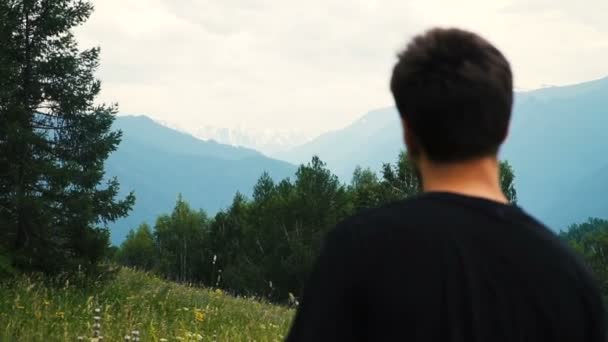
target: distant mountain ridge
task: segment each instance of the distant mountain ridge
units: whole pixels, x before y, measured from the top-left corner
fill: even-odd
[[[145,115],[124,115],[118,117],[114,124],[114,129],[120,129],[124,131],[123,142],[136,141],[142,142],[151,147],[170,152],[177,152],[202,157],[219,157],[225,159],[241,159],[245,157],[258,156],[262,154],[255,150],[243,147],[226,145],[213,140],[204,141],[189,134],[184,132],[169,128]]]
[[[159,121],[162,125],[191,135],[199,139],[207,141],[215,141],[222,144],[253,149],[261,152],[267,155],[273,155],[279,152],[284,151],[309,141],[312,137],[296,130],[283,130],[267,129],[261,130],[248,128],[242,125],[235,127],[227,128],[208,125],[182,125],[165,121]]]
[[[608,143],[608,77],[570,86],[546,88],[517,94],[516,103],[510,136],[502,152],[502,156],[512,162],[517,176],[517,186],[521,195],[522,204],[554,228],[561,229],[572,223],[582,221],[591,215],[608,219],[608,196],[592,196],[581,190],[590,183],[595,183],[593,191],[608,194],[608,182],[601,180],[607,176],[599,172],[607,165]]]
[[[375,170],[379,170],[383,163],[395,161],[399,152],[403,149],[401,128],[396,109],[391,107],[372,111],[362,117],[343,129],[326,133],[305,144],[284,152],[275,154],[277,158],[297,164],[305,162],[311,159],[313,155],[318,155],[344,182],[349,180],[356,166],[369,167]]]
[[[134,189],[137,199],[136,207],[130,216],[111,225],[113,243],[120,243],[127,231],[145,221],[152,224],[158,215],[170,211],[179,192],[194,206],[213,213],[229,204],[237,190],[248,195],[261,173],[267,171],[275,180],[293,176],[297,164],[309,162],[313,155],[318,155],[345,182],[350,180],[354,168],[358,165],[378,170],[384,162],[394,162],[403,145],[399,116],[394,107],[372,111],[343,129],[326,133],[311,141],[284,152],[275,153],[276,157],[285,161],[270,158],[253,149],[231,146],[210,140],[204,141],[162,125],[144,116],[121,116],[116,119],[114,127],[123,131],[123,140],[117,151],[111,155],[106,164],[107,177],[118,176],[123,194]],[[604,157],[608,150],[608,78],[575,85],[549,88],[517,93],[509,140],[501,151],[501,158],[509,160],[515,171],[519,202],[523,207],[558,231],[575,222],[580,222],[591,216],[608,218],[608,158]]]
[[[282,161],[269,158],[254,150],[225,145],[212,141],[203,141],[181,132],[165,127],[145,116],[120,116],[115,119],[114,128],[122,130],[123,138],[118,150],[110,156],[106,163],[106,177],[118,177],[123,195],[134,190],[136,197],[136,204],[129,216],[110,225],[112,243],[121,243],[129,229],[135,228],[144,221],[153,225],[157,216],[171,211],[177,197],[180,192],[193,208],[201,208],[212,214],[230,204],[237,191],[248,195],[261,174],[266,171],[276,180],[291,176],[295,171],[295,166]]]
[[[515,103],[509,139],[501,151],[501,158],[508,160],[514,167],[520,204],[555,229],[561,229],[572,223],[584,220],[589,216],[608,217],[608,176],[607,172],[608,137],[608,77],[575,85],[545,88],[516,94]],[[393,162],[403,146],[399,117],[395,108],[391,107],[370,112],[354,123],[341,130],[327,133],[312,141],[282,153],[276,156],[293,163],[300,163],[310,159],[311,155],[318,155],[336,173],[344,180],[349,180],[355,167],[359,165],[377,170],[383,162]]]

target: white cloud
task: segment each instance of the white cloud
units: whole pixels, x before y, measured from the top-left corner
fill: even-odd
[[[343,126],[370,109],[391,104],[388,80],[395,54],[411,36],[433,26],[459,26],[477,31],[497,44],[511,60],[515,71],[517,85],[528,88],[544,84],[560,84],[577,82],[604,76],[608,71],[603,61],[608,57],[608,25],[601,17],[608,9],[605,0],[590,0],[581,5],[574,1],[524,0],[463,0],[458,2],[434,0],[334,0],[103,0],[95,2],[96,10],[91,19],[78,33],[82,47],[101,45],[102,61],[99,75],[103,82],[102,100],[120,103],[122,112],[145,113],[162,120],[191,125],[208,124],[220,126],[233,126],[242,123],[258,127],[293,128],[316,133]]]

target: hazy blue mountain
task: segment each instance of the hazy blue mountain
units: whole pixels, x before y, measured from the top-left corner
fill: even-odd
[[[570,223],[580,223],[587,220],[587,218],[592,217],[608,218],[608,163],[605,166],[589,176],[571,186],[564,193],[568,196],[561,196],[547,209],[549,223],[561,230],[566,228]]]
[[[608,191],[608,157],[608,93],[608,78],[598,80],[569,86],[548,88],[516,94],[516,98],[510,137],[501,154],[501,158],[510,160],[515,170],[518,195],[522,206],[555,229],[560,229],[574,222],[583,220],[590,215],[608,218]],[[355,123],[341,130],[325,134],[310,142],[277,156],[295,164],[309,159],[314,154],[319,155],[342,179],[349,180],[356,165],[369,166],[376,170],[382,162],[392,162],[402,146],[399,118],[394,107],[368,113]]]
[[[311,141],[288,151],[276,154],[277,158],[297,164],[310,160],[313,155],[318,155],[323,161],[327,163],[329,168],[343,180],[350,180],[355,167],[359,165],[363,167],[369,167],[375,170],[379,170],[383,163],[395,161],[402,146],[402,133],[398,114],[395,108],[386,108],[370,112],[352,124],[343,129],[326,133]]]
[[[115,122],[113,127],[124,131],[123,140],[123,145],[132,141],[144,144],[149,147],[162,151],[171,152],[178,152],[182,154],[203,157],[216,157],[231,160],[237,160],[247,157],[258,156],[262,155],[255,150],[222,144],[212,140],[203,140],[196,138],[191,135],[171,129],[154,121],[148,117],[144,116],[119,116]]]
[[[592,208],[606,208],[608,197],[604,196],[603,203],[598,203],[602,197],[593,196],[588,192],[592,187],[596,194],[603,192],[608,194],[608,181],[601,182],[602,170],[606,168],[608,148],[608,78],[570,86],[549,88],[518,94],[511,133],[502,155],[511,161],[515,169],[522,204],[554,228],[559,229],[592,215],[597,216],[608,217],[608,210],[599,211]]]
[[[195,208],[201,208],[211,213],[229,205],[236,192],[250,194],[253,186],[261,174],[266,170],[275,180],[291,176],[295,171],[295,166],[282,161],[271,159],[253,150],[224,145],[211,141],[202,141],[185,134],[165,127],[144,116],[124,116],[116,118],[115,127],[123,131],[123,140],[117,151],[111,155],[106,164],[107,176],[118,176],[123,193],[134,190],[137,198],[135,207],[130,216],[111,225],[112,241],[118,243],[123,240],[127,232],[144,221],[153,224],[156,217],[160,214],[170,212],[179,193]]]

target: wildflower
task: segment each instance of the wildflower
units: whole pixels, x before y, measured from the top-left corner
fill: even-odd
[[[218,289],[215,290],[215,293],[220,296],[223,295],[223,291],[222,290],[218,288]]]
[[[195,319],[200,322],[204,321],[205,317],[205,315],[203,311],[197,310],[195,312]]]
[[[51,304],[50,303],[48,300],[44,300],[43,303],[46,307],[47,306]]]
[[[184,311],[189,311],[189,308],[188,307],[184,307],[183,310]]]
[[[25,309],[25,307],[19,304],[17,304],[16,307],[17,309],[21,309],[21,310]]]
[[[65,313],[60,311],[59,311],[57,312],[56,313],[56,317],[63,319],[65,315]]]

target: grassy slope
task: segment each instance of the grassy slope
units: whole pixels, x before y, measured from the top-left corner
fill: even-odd
[[[158,341],[162,338],[173,341],[281,341],[286,333],[293,315],[292,310],[250,299],[234,298],[217,291],[194,288],[167,282],[145,273],[125,269],[120,271],[116,279],[99,286],[83,289],[68,285],[61,288],[45,287],[41,281],[25,278],[0,286],[0,341],[75,341],[78,336],[91,336],[95,307],[101,308],[102,334],[106,341],[122,341],[124,336],[135,329],[140,331],[142,341]]]

